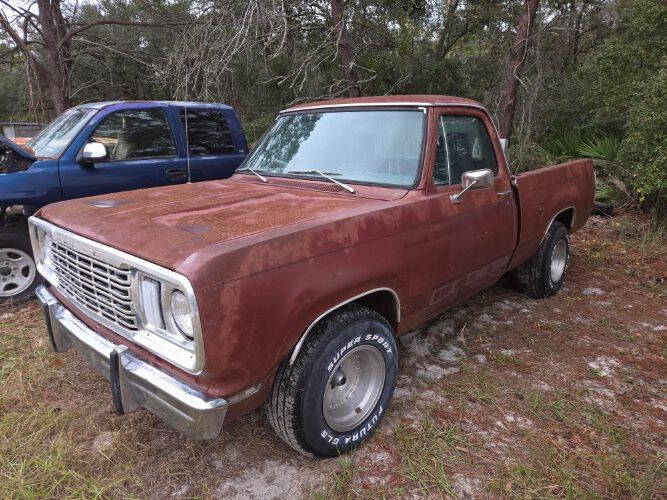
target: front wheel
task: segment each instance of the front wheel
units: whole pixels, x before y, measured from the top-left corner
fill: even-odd
[[[569,262],[569,240],[568,231],[562,223],[555,221],[551,226],[544,240],[535,255],[528,261],[520,266],[516,271],[516,278],[520,285],[530,297],[541,298],[553,295],[560,289],[565,278]]]
[[[34,260],[30,241],[27,231],[20,227],[11,227],[9,228],[0,228],[0,303],[17,302],[30,297],[39,282],[39,278]]]
[[[267,408],[268,418],[275,431],[292,448],[305,455],[333,456],[350,451],[370,436],[378,425],[387,408],[393,394],[398,366],[398,353],[391,326],[381,315],[365,307],[353,305],[344,308],[324,320],[311,332],[292,367],[286,360],[279,369]]]

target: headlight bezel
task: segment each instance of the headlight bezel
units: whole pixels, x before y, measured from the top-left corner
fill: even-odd
[[[169,295],[169,319],[174,325],[178,332],[180,332],[187,340],[194,340],[194,328],[192,322],[192,309],[187,299],[187,296],[181,291],[176,289],[171,291]],[[188,332],[179,322],[176,316],[175,311],[174,300],[178,297],[182,297],[188,310],[188,315],[190,322],[190,327]]]
[[[62,293],[58,285],[58,277],[52,270],[44,265],[49,238],[59,243],[74,246],[75,250],[111,265],[131,271],[130,288],[133,310],[139,326],[138,330],[128,330],[94,312],[75,303],[79,310],[115,333],[144,348],[166,361],[195,376],[203,371],[205,363],[203,341],[199,311],[194,291],[190,282],[185,276],[161,266],[67,231],[44,220],[34,216],[29,219],[30,234],[38,270],[47,281]],[[173,290],[180,290],[188,300],[192,313],[193,339],[188,339],[180,332],[171,318],[169,300]],[[145,313],[141,290],[142,279],[150,279],[160,283],[160,297],[162,314],[164,322],[164,326],[150,324]],[[40,238],[40,231],[44,231],[44,236]]]

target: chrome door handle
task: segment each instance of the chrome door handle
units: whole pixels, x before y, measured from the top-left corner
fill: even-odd
[[[165,173],[167,178],[173,180],[179,180],[184,179],[187,177],[187,173],[186,169],[180,168],[169,168],[171,169],[166,169]]]
[[[499,196],[509,197],[511,194],[511,190],[506,190],[508,191],[499,192],[495,193]]]

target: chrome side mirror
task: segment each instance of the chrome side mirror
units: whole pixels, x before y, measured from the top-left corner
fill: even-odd
[[[88,142],[84,147],[80,155],[80,161],[87,163],[93,163],[106,160],[108,156],[107,150],[104,144],[96,142]]]
[[[483,169],[464,172],[461,177],[463,189],[458,193],[450,195],[451,202],[457,204],[462,201],[462,197],[465,192],[472,189],[484,189],[492,187],[494,185],[493,178],[493,172],[489,169]]]

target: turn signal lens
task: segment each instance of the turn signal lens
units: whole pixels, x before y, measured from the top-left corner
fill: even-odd
[[[143,310],[148,324],[154,327],[163,328],[164,324],[160,303],[160,283],[152,279],[144,277],[141,282],[141,295]]]

